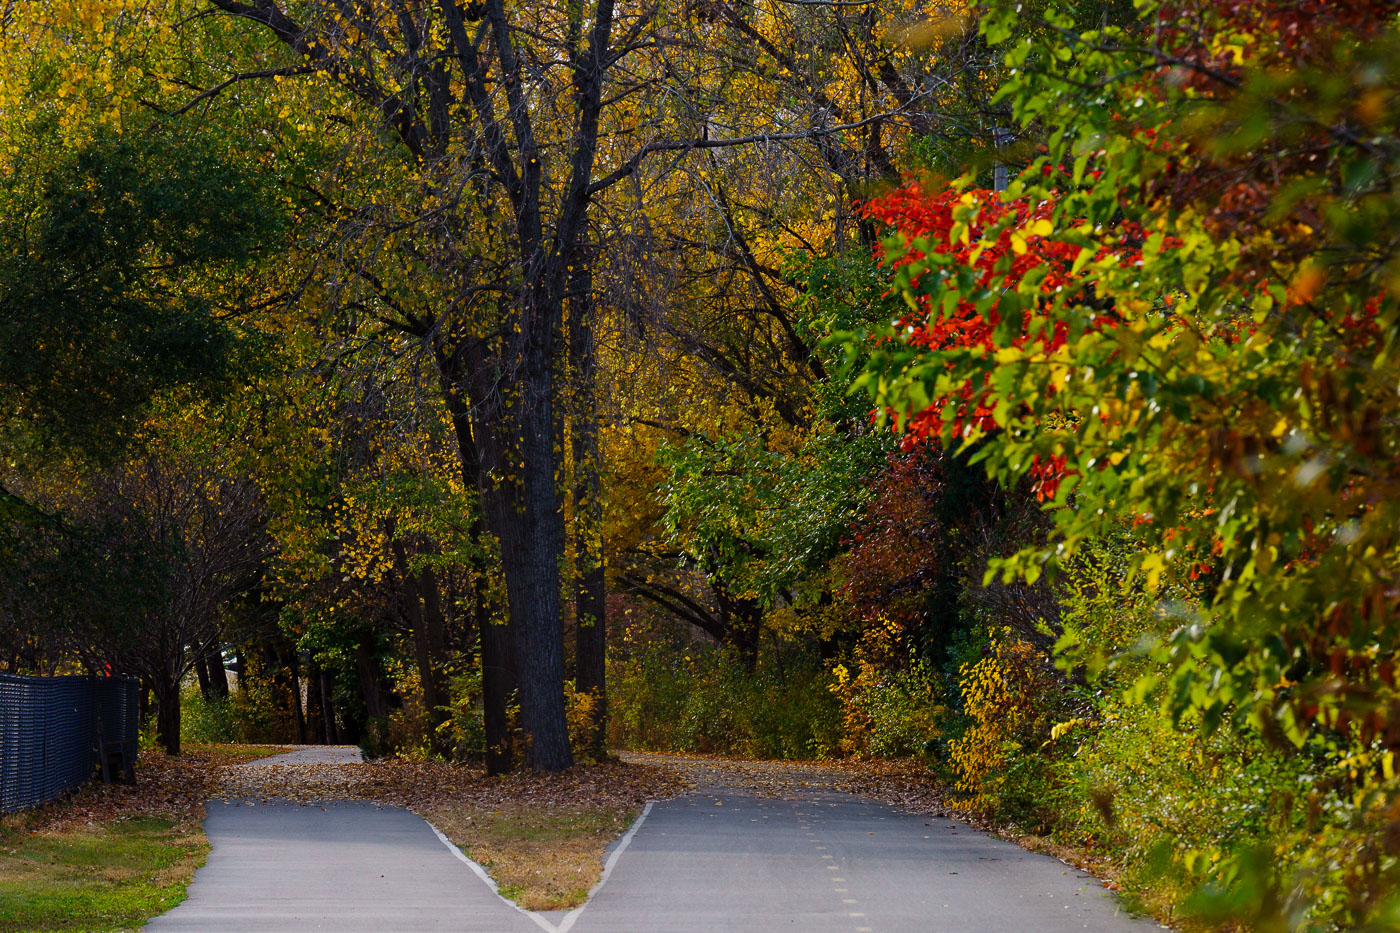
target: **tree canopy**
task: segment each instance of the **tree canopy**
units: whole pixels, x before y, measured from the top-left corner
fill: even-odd
[[[1149,910],[1256,929],[1384,929],[1397,917],[1400,721],[1396,360],[1400,294],[1397,115],[1400,26],[1392,3],[1324,0],[1083,2],[386,0],[59,0],[0,7],[0,670],[138,675],[160,744],[176,755],[183,736],[360,743],[372,754],[554,772],[624,747],[796,757],[908,757],[965,812],[1103,854]]]

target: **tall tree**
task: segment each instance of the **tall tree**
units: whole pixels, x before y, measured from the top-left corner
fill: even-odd
[[[229,277],[269,243],[280,222],[276,207],[249,175],[202,138],[155,127],[134,139],[99,129],[89,141],[64,147],[56,131],[35,132],[31,150],[0,173],[0,435],[33,447],[57,446],[103,456],[116,452],[140,423],[140,414],[155,394],[178,386],[213,385],[226,376],[237,334],[227,318],[244,303]]]
[[[392,2],[354,7],[317,0],[280,4],[273,0],[211,0],[214,9],[262,29],[284,52],[210,86],[201,101],[254,78],[319,74],[393,133],[417,211],[411,223],[432,242],[430,252],[420,256],[449,287],[433,306],[408,309],[380,300],[377,313],[430,348],[457,431],[464,475],[480,494],[486,525],[499,543],[515,650],[522,726],[527,736],[526,763],[536,769],[557,770],[571,763],[564,717],[560,558],[566,546],[554,428],[564,309],[570,288],[593,260],[583,238],[595,200],[655,155],[833,135],[878,119],[799,121],[796,127],[774,126],[776,110],[754,132],[718,137],[700,112],[667,118],[669,102],[707,46],[703,36],[668,34],[660,4],[621,9],[612,0],[510,8],[501,0],[466,5],[444,0],[413,6]],[[487,671],[501,665],[496,656],[485,659]],[[682,87],[693,99],[698,82]]]

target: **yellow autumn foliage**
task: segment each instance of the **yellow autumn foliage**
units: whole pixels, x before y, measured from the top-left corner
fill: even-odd
[[[960,668],[959,687],[964,709],[972,723],[963,735],[949,743],[949,756],[955,773],[957,789],[969,795],[962,805],[974,812],[986,812],[993,809],[1005,770],[1023,746],[1036,742],[1050,727],[1050,714],[1041,699],[1053,688],[1053,670],[1040,649],[1017,637],[1010,628],[1003,628],[993,641],[984,657]]]

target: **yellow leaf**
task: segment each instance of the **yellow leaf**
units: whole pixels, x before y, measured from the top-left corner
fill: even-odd
[[[1165,562],[1162,555],[1154,552],[1147,555],[1143,560],[1140,567],[1147,575],[1147,586],[1149,590],[1156,590],[1159,586],[1162,573],[1165,568]]]

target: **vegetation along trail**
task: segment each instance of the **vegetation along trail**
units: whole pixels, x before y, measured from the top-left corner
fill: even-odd
[[[1400,933],[1400,0],[0,0],[0,933],[85,933],[218,926],[408,929],[435,924],[576,931],[1110,929],[1147,916],[1184,933]],[[301,757],[240,767],[294,747]]]
[[[452,849],[425,821],[403,809],[355,801],[242,801],[211,804],[206,830],[214,850],[180,906],[149,924],[150,931],[253,930],[421,930],[687,933],[691,931],[795,929],[836,933],[929,930],[1124,931],[1155,928],[1150,922],[1129,918],[1093,877],[952,820],[904,813],[836,789],[843,771],[765,763],[733,764],[637,755],[647,763],[681,767],[696,789],[682,796],[654,803],[609,852],[605,874],[586,904],[572,911],[526,912],[497,895],[483,873]],[[258,767],[295,766],[294,754],[262,761]]]

